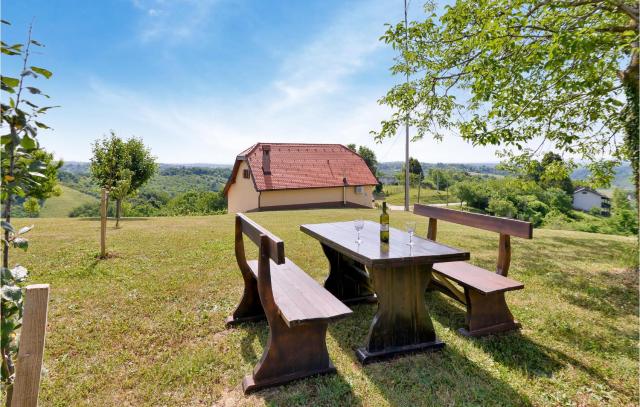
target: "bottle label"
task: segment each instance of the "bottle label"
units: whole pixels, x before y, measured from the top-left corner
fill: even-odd
[[[380,231],[384,232],[389,231],[389,225],[387,224],[380,224]]]

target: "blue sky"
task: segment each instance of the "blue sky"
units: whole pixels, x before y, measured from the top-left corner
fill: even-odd
[[[394,23],[402,19],[402,0],[366,1],[308,0],[303,1],[197,0],[34,0],[2,1],[2,18],[13,24],[2,29],[4,42],[23,42],[29,22],[34,21],[34,38],[47,45],[32,59],[32,65],[46,67],[55,73],[51,80],[37,83],[61,107],[48,114],[45,121],[55,129],[41,134],[41,143],[60,158],[85,161],[89,159],[91,142],[112,129],[125,138],[133,135],[142,137],[162,163],[231,163],[237,153],[256,142],[304,142],[365,144],[373,148],[381,161],[402,160],[404,152],[403,133],[378,145],[369,134],[390,112],[376,102],[397,80],[389,72],[394,52],[378,40],[385,30],[384,23]],[[427,162],[496,162],[495,149],[474,147],[453,136],[440,143],[426,139],[411,144],[411,155]],[[18,62],[2,57],[2,72],[11,75],[18,71]],[[421,18],[422,4],[414,0],[410,8],[410,18]]]

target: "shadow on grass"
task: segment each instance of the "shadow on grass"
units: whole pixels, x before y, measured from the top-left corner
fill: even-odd
[[[263,398],[268,405],[282,405],[345,406],[361,406],[362,404],[356,397],[350,384],[338,371],[337,373],[310,377],[298,380],[285,385],[265,389],[254,393],[258,397]],[[266,320],[241,324],[237,328],[245,331],[246,335],[242,337],[240,349],[243,360],[252,366],[256,365],[262,355],[263,350],[266,345],[268,336],[268,326]],[[257,339],[260,344],[260,349],[256,351],[254,344]],[[252,370],[248,370],[245,374],[249,374]]]
[[[127,218],[122,218],[121,217],[120,222],[128,222],[143,221],[147,221],[150,219],[146,217],[125,217]],[[76,217],[74,218],[69,218],[71,219],[75,219],[81,221],[100,221],[100,217]],[[115,222],[115,218],[109,217],[106,219],[111,222]]]
[[[596,382],[605,383],[623,393],[628,393],[625,389],[597,371],[563,352],[532,340],[519,332],[515,332],[499,335],[492,335],[481,338],[466,338],[487,353],[497,362],[512,369],[516,370],[530,378],[541,377],[551,378],[555,372],[563,369],[568,365],[580,370],[593,378]],[[427,293],[427,298],[432,318],[454,330],[464,326],[465,309],[461,306],[437,292]],[[579,338],[589,337],[590,332],[574,332],[566,335],[558,334],[561,339],[579,348],[581,342]],[[608,349],[608,351],[618,353],[627,353],[631,360],[637,356],[635,345],[622,349]],[[582,351],[589,352],[589,348]],[[607,342],[607,347],[612,345]]]
[[[363,344],[371,321],[376,309],[376,305],[360,305],[352,307],[354,314],[350,318],[330,326],[330,332],[344,352],[348,352],[355,366],[361,370],[392,406],[476,405],[512,405],[527,406],[532,404],[529,399],[512,388],[508,383],[493,376],[482,367],[451,346],[447,346],[440,351],[407,355],[382,362],[361,366],[355,357],[354,348]]]

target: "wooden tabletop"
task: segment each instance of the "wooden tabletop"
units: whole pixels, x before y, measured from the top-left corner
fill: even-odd
[[[443,244],[415,236],[413,238],[413,246],[408,245],[409,239],[409,233],[390,227],[390,235],[389,244],[382,244],[379,239],[380,223],[365,221],[363,229],[360,233],[361,245],[356,243],[357,235],[353,221],[342,222],[300,225],[300,230],[337,251],[342,253],[367,266],[400,266],[414,264],[424,264],[467,260],[471,257],[469,253]]]

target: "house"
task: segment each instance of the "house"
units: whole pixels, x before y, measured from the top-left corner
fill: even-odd
[[[229,213],[269,210],[329,207],[361,207],[372,208],[373,190],[377,180],[361,157],[343,145],[334,144],[258,143],[239,154],[236,158],[231,175],[223,191],[227,199]]]
[[[378,181],[379,180],[381,184],[386,185],[398,185],[398,181],[397,177],[393,176],[385,175],[381,175],[383,176],[378,177]]]
[[[610,198],[588,187],[578,187],[573,194],[573,208],[579,210],[587,212],[594,208],[599,208],[602,215],[607,216],[610,214]]]

